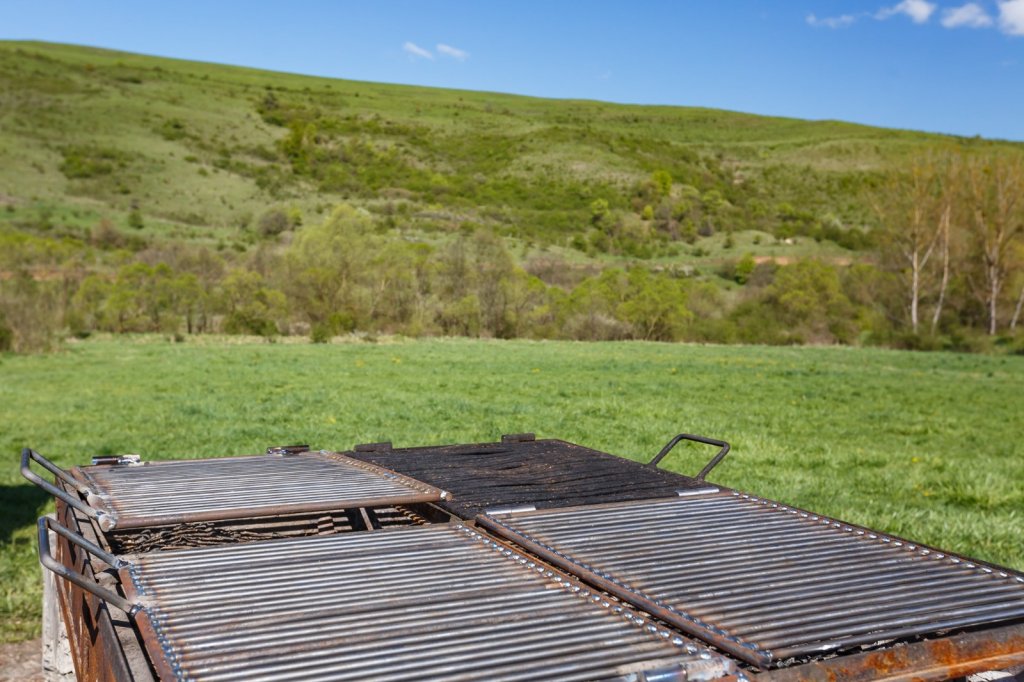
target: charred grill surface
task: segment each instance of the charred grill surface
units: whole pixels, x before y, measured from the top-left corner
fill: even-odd
[[[424,524],[428,521],[413,508],[404,506],[363,510],[284,516],[261,519],[245,519],[214,522],[201,522],[107,533],[107,539],[113,552],[120,554],[170,550],[294,537],[331,534]]]
[[[419,480],[451,493],[452,499],[444,501],[439,505],[461,518],[469,519],[487,509],[504,506],[533,505],[538,509],[670,497],[682,490],[706,487],[703,483],[691,478],[559,440],[538,440],[534,441],[394,449],[382,448],[371,451],[353,451],[345,454]]]

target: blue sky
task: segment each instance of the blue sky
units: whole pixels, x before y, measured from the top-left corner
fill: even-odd
[[[161,55],[344,78],[610,101],[701,106],[814,119],[839,119],[884,126],[1024,140],[1024,0],[824,0],[820,2],[737,0],[639,2],[563,1],[318,2],[294,0],[288,3],[178,0],[164,3],[72,2],[5,0],[0,6],[0,38],[69,42]]]

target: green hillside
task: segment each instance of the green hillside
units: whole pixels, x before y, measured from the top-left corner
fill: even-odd
[[[311,334],[321,339],[347,331],[591,339],[621,338],[762,343],[860,343],[974,349],[963,333],[1015,328],[1014,306],[1024,278],[1024,256],[1006,246],[996,288],[983,283],[984,229],[970,230],[970,197],[959,197],[947,276],[939,293],[938,255],[923,274],[921,305],[944,304],[926,342],[908,322],[905,266],[897,255],[902,215],[880,230],[876,195],[899,205],[905,192],[890,182],[922,158],[988,159],[1024,157],[1024,145],[876,128],[832,121],[804,121],[698,108],[607,104],[325,79],[45,43],[0,41],[0,350],[43,348],[64,335],[112,332]],[[950,192],[969,185],[962,178],[945,183]]]
[[[166,59],[66,45],[0,42],[0,131],[0,190],[17,215],[47,202],[61,221],[85,225],[105,214],[124,222],[134,206],[147,226],[141,234],[247,243],[261,215],[274,205],[296,210],[308,221],[342,200],[390,217],[404,229],[444,233],[470,225],[486,225],[502,233],[564,247],[591,229],[591,202],[603,198],[614,212],[657,203],[636,194],[655,170],[667,171],[675,182],[670,230],[806,230],[817,226],[861,227],[870,219],[855,194],[887,162],[928,146],[978,142],[834,122],[811,122],[694,108],[619,105],[333,80]]]

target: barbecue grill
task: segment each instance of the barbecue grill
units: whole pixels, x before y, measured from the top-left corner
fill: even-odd
[[[66,579],[58,588],[81,679],[144,680],[435,679],[580,679],[659,680],[751,678],[770,680],[937,680],[1024,664],[1024,575],[710,483],[705,478],[730,450],[726,442],[680,433],[647,466],[563,441],[515,434],[498,443],[395,449],[388,443],[360,445],[345,454],[280,447],[265,456],[138,464],[130,457],[64,471],[30,450],[23,454],[23,472],[58,498],[58,522],[41,520],[40,547],[42,563]],[[718,452],[695,477],[683,476],[657,466],[684,439],[715,446]],[[55,486],[28,471],[32,460],[54,473]],[[51,557],[47,528],[60,539]]]

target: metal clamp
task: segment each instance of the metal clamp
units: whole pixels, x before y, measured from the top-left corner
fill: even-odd
[[[128,562],[107,552],[95,544],[78,535],[48,516],[38,518],[38,539],[40,563],[50,571],[89,592],[102,600],[119,608],[131,616],[138,612],[142,607],[114,592],[105,588],[56,560],[51,551],[48,530],[52,530],[57,534],[116,569],[120,569],[129,566]]]
[[[112,525],[110,516],[85,503],[79,498],[43,479],[30,469],[30,462],[34,461],[79,492],[86,495],[96,497],[95,493],[65,471],[30,448],[24,448],[22,452],[21,471],[22,476],[52,496],[60,499],[70,506],[92,518],[96,519],[104,530],[108,530]]]
[[[269,447],[265,450],[267,455],[289,456],[305,453],[310,451],[310,446],[307,444],[302,444],[298,445],[278,446]]]
[[[708,445],[721,447],[719,451],[705,466],[696,476],[696,480],[703,481],[709,472],[719,464],[730,451],[730,444],[724,441],[691,434],[678,434],[649,462],[649,466],[656,467],[663,458],[682,440],[686,440]]]

